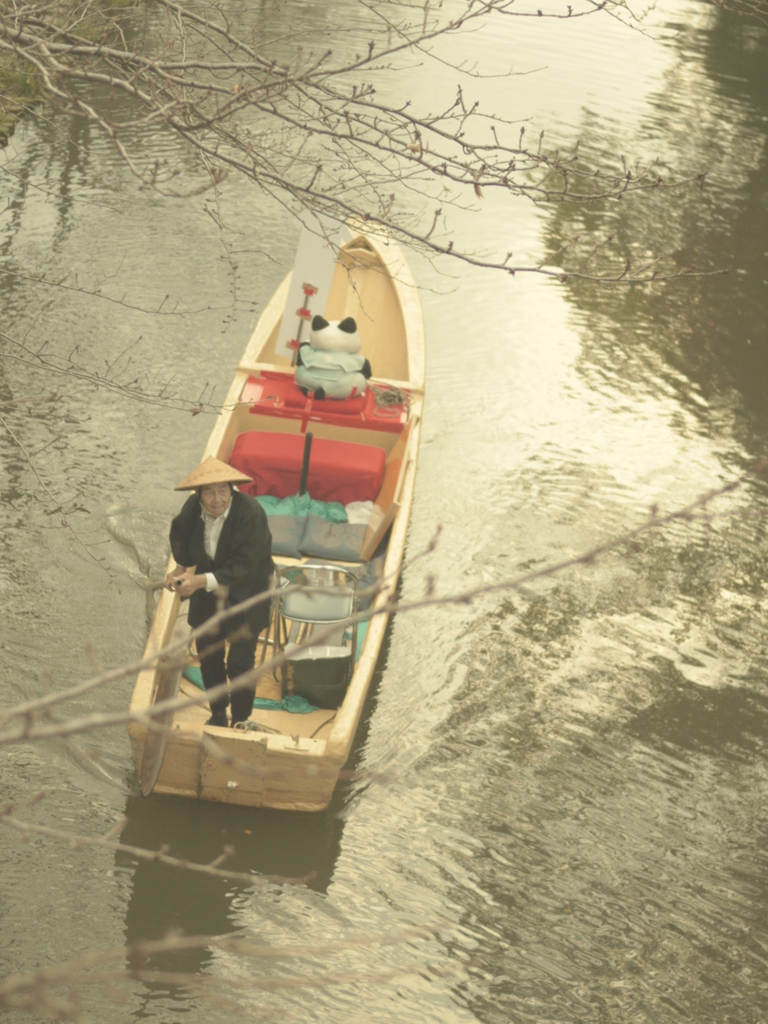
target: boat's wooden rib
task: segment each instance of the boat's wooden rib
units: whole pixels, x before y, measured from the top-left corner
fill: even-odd
[[[414,489],[424,385],[424,335],[420,302],[410,271],[397,245],[387,239],[361,234],[343,247],[336,266],[325,311],[328,320],[354,316],[362,341],[362,353],[371,361],[375,381],[400,389],[409,395],[407,422],[393,430],[313,419],[311,430],[316,437],[364,443],[384,450],[387,460],[377,504],[377,519],[371,520],[361,558],[368,559],[389,530],[383,568],[384,588],[378,596],[344,701],[336,712],[321,709],[302,716],[281,710],[255,710],[252,719],[263,731],[230,730],[205,725],[209,712],[206,701],[177,711],[169,725],[164,755],[144,722],[136,721],[129,726],[135,763],[142,782],[142,790],[254,806],[313,811],[326,807],[349,754],[384,636],[387,619],[387,603],[394,590],[403,554]],[[266,372],[288,372],[290,360],[274,351],[291,278],[288,274],[264,310],[243,355],[204,452],[228,462],[239,434],[252,431],[298,434],[307,426],[301,419],[254,413],[242,397],[248,381]],[[146,647],[148,656],[166,646],[187,629],[177,596],[162,590]],[[174,682],[167,664],[139,673],[130,709],[145,712]],[[279,699],[279,688],[271,676],[261,675],[256,695]],[[182,678],[180,696],[203,696],[192,684]],[[299,564],[290,558],[275,558],[279,564]]]

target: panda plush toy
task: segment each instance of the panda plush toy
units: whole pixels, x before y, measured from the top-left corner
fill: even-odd
[[[311,324],[310,341],[302,343],[299,347],[295,377],[297,384],[305,394],[311,390],[317,399],[327,398],[340,400],[362,395],[372,372],[369,361],[359,354],[361,343],[355,320],[350,316],[341,321],[326,321],[321,315],[314,315]]]

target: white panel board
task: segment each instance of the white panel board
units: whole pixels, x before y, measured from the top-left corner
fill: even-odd
[[[300,237],[291,282],[276,344],[276,355],[292,357],[294,350],[289,343],[294,339],[308,340],[309,327],[306,323],[300,331],[302,320],[296,311],[306,305],[311,315],[324,314],[336,264],[338,247],[351,239],[352,235],[347,226],[329,218],[319,219],[307,213],[303,218],[304,226]],[[303,290],[305,284],[311,285],[318,290],[314,295],[306,297]]]

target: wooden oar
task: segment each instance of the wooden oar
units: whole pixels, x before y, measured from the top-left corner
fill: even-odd
[[[154,788],[163,763],[168,737],[174,712],[170,710],[152,718],[158,728],[147,731],[139,778],[142,796],[148,796]],[[157,683],[152,704],[177,697],[185,661],[185,650],[182,648],[171,656],[158,660]]]
[[[154,592],[165,588],[165,581],[157,581],[147,578],[145,585],[145,608],[147,623],[151,625],[155,612],[155,607]]]

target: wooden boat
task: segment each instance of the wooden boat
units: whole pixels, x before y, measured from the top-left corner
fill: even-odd
[[[206,725],[208,703],[185,707],[159,720],[168,727],[164,735],[147,728],[146,722],[133,721],[128,728],[138,777],[154,757],[154,778],[142,779],[142,790],[243,805],[318,812],[327,806],[350,751],[382,643],[387,622],[386,608],[398,578],[413,497],[423,399],[425,364],[423,319],[417,290],[402,253],[393,240],[347,230],[352,237],[340,247],[329,272],[325,318],[336,320],[354,316],[373,373],[372,386],[406,396],[402,403],[381,407],[368,392],[363,408],[356,402],[313,401],[312,395],[297,400],[290,353],[280,349],[280,331],[284,332],[286,303],[296,294],[297,281],[289,273],[263,312],[243,356],[203,454],[232,462],[234,452],[250,445],[257,454],[297,445],[308,430],[322,443],[367,446],[366,451],[383,465],[380,487],[357,561],[323,558],[323,562],[359,571],[376,550],[384,584],[371,606],[373,612],[355,655],[354,669],[341,705],[335,711],[324,708],[301,714],[256,707],[251,718],[256,730],[225,729]],[[146,648],[147,657],[187,634],[186,602],[162,589]],[[171,662],[139,673],[130,709],[140,713],[172,691],[181,666]],[[264,673],[257,681],[256,697],[279,700],[282,693],[272,673]],[[309,556],[297,551],[298,557],[274,555],[278,569],[306,564]],[[201,695],[199,689],[183,677],[179,696]]]

